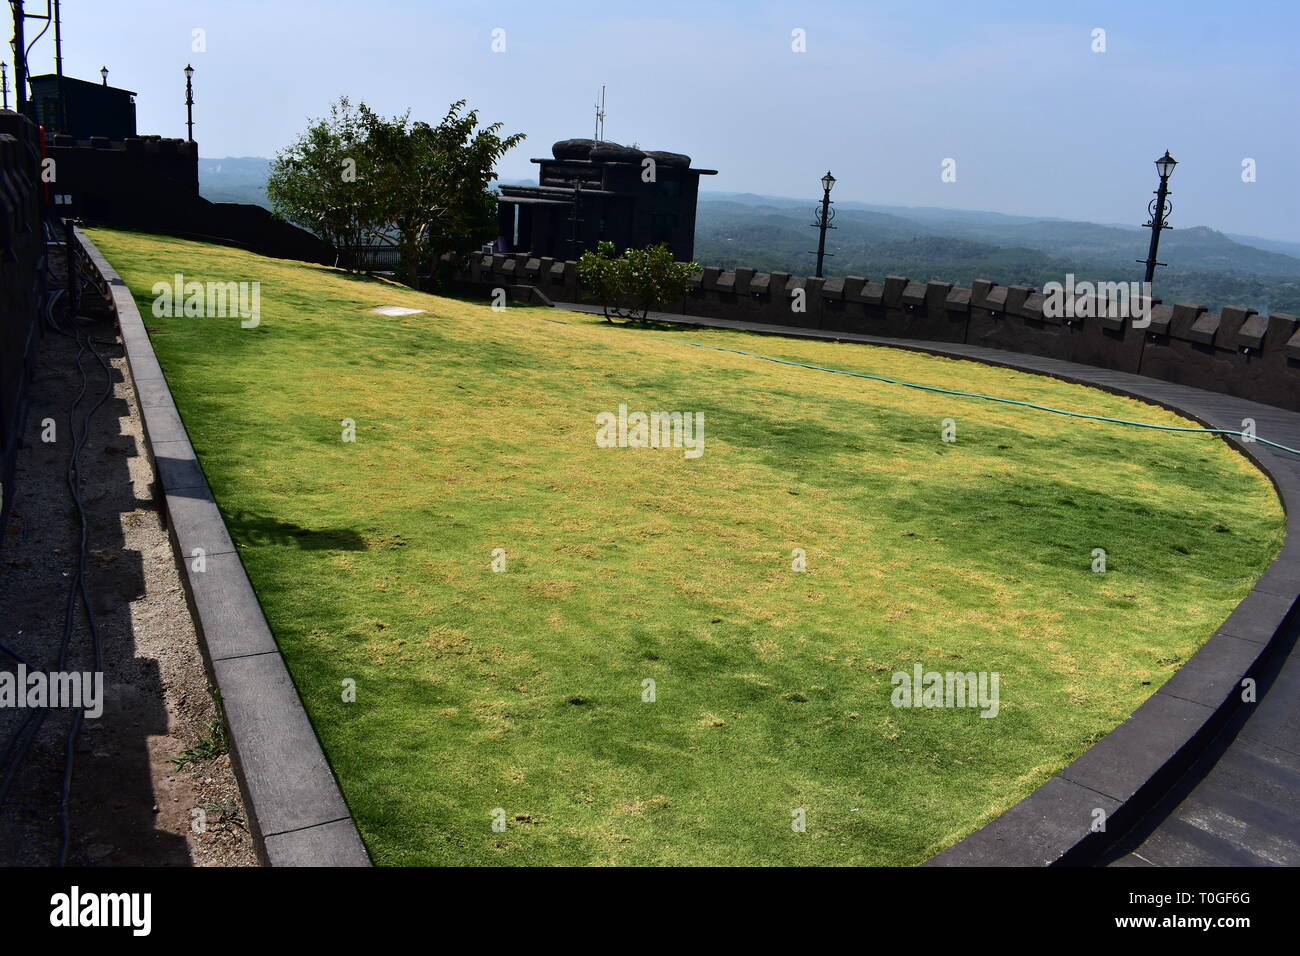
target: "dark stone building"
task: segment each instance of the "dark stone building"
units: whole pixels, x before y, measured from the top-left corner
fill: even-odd
[[[99,136],[121,139],[137,135],[135,92],[56,74],[29,77],[30,90],[29,116],[49,133],[61,133],[80,138]]]
[[[575,259],[604,239],[613,242],[618,251],[666,242],[678,262],[692,260],[699,176],[716,174],[716,170],[691,168],[691,157],[675,153],[650,151],[587,139],[558,141],[553,147],[553,158],[531,160],[540,166],[538,186],[501,185],[498,212],[500,230],[496,246],[498,252],[528,252],[537,257]]]
[[[271,256],[329,263],[335,260],[334,252],[316,236],[275,217],[263,207],[249,204],[211,202],[199,195],[198,144],[190,140],[137,135],[134,92],[56,74],[28,78],[32,93],[26,105],[28,119],[43,129],[42,152],[51,165],[43,171],[42,198],[55,217],[223,242]]]

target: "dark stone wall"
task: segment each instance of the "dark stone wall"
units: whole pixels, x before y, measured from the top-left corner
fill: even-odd
[[[39,139],[37,128],[25,118],[9,110],[0,110],[0,494],[0,533],[6,526],[12,500],[14,463],[25,416],[24,399],[42,329],[40,318],[44,289],[44,242],[42,229]]]
[[[1289,314],[1260,315],[1249,309],[1229,306],[1216,315],[1197,305],[1152,303],[1149,328],[1136,328],[1131,318],[1110,318],[1105,299],[1091,298],[1091,314],[1071,319],[1050,317],[1043,312],[1044,294],[1024,286],[1004,287],[979,279],[968,290],[940,282],[922,283],[891,275],[878,282],[859,277],[810,278],[738,268],[732,273],[708,267],[693,277],[688,297],[662,311],[718,319],[926,341],[968,343],[1143,375],[1300,411],[1300,320]],[[539,259],[520,253],[473,257],[459,278],[462,291],[485,294],[498,287],[534,284],[549,301],[585,302],[573,261]]]
[[[214,203],[199,196],[197,144],[184,140],[142,136],[113,141],[101,136],[82,141],[63,135],[51,137],[46,156],[54,161],[54,180],[50,185],[54,212],[59,216],[112,226],[223,242],[273,257],[333,264],[335,256],[329,246],[313,235],[279,219],[257,204]]]

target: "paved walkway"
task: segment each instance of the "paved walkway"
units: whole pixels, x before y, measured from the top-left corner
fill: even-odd
[[[1240,709],[1189,770],[1151,811],[1126,833],[1117,835],[1106,863],[1123,866],[1187,866],[1300,865],[1300,648],[1296,644],[1300,615],[1293,613],[1285,646],[1279,647],[1259,688],[1259,704]],[[1245,418],[1254,419],[1259,437],[1300,448],[1300,413],[1159,380],[1053,359],[962,344],[936,343],[651,312],[648,320],[802,338],[884,345],[1005,366],[1120,391],[1182,410],[1214,428],[1241,429]],[[1300,510],[1300,457],[1255,443],[1249,449],[1268,464],[1289,515]],[[1300,594],[1300,579],[1293,559],[1285,567],[1279,561],[1256,587],[1293,603]],[[1284,554],[1292,555],[1300,546],[1300,530],[1289,530]],[[599,314],[598,306],[557,302],[557,308]]]

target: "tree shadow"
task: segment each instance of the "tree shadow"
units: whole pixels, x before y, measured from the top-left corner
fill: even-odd
[[[253,545],[260,546],[271,545],[290,546],[306,551],[363,551],[369,548],[363,537],[356,530],[339,528],[307,528],[295,523],[241,511],[226,512],[223,508],[223,516],[232,539],[237,545],[246,546]]]
[[[395,280],[369,273],[347,271],[340,267],[335,267],[305,263],[298,263],[299,268],[332,277],[369,285],[386,288],[391,288],[395,287],[400,290],[413,291],[407,286]]]
[[[649,331],[675,333],[698,333],[702,330],[696,326],[690,326],[679,323],[667,322],[650,318],[642,319],[616,320],[609,324],[616,328],[625,328],[643,331]]]

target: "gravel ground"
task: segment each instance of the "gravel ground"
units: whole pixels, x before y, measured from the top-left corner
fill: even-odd
[[[91,419],[88,439],[82,451],[80,490],[88,522],[86,584],[104,659],[104,716],[83,722],[73,754],[67,863],[78,865],[258,865],[218,713],[155,492],[154,476],[115,320],[106,319],[84,326],[111,369],[111,394]],[[36,668],[53,668],[63,638],[70,586],[78,564],[80,524],[67,479],[73,441],[69,413],[82,386],[77,344],[67,336],[46,332],[31,390],[24,449],[20,451],[13,514],[0,542],[0,642]],[[0,809],[0,865],[48,865],[58,861],[61,841],[60,796],[71,711],[55,711],[44,721],[13,777],[11,788]],[[93,641],[79,604],[63,670],[93,670]],[[81,356],[89,383],[73,417],[79,430],[87,411],[103,394],[108,376],[89,351]],[[0,754],[33,711],[0,707]],[[195,747],[203,754],[180,769],[172,759]],[[16,661],[0,652],[0,669],[16,671]],[[52,418],[55,441],[40,440]]]

